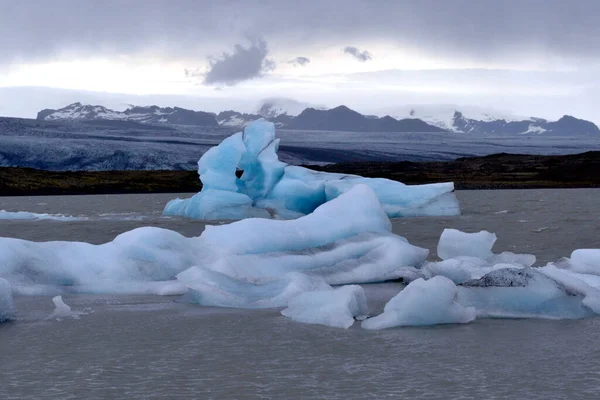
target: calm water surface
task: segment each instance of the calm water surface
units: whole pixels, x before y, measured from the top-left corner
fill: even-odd
[[[525,398],[529,399],[600,398],[600,318],[572,321],[516,320],[482,319],[466,325],[393,329],[375,332],[361,330],[358,325],[346,330],[297,323],[280,315],[278,310],[240,310],[193,306],[176,302],[176,298],[151,296],[98,296],[84,295],[63,297],[74,310],[86,313],[78,319],[46,320],[54,308],[49,297],[17,297],[18,321],[0,325],[0,399],[257,399],[318,398],[337,399],[398,398]],[[540,264],[568,255],[576,248],[600,247],[600,190],[469,191],[457,192],[463,209],[462,217],[395,219],[393,231],[408,238],[411,243],[430,249],[434,259],[437,240],[445,226],[468,231],[486,229],[499,235],[495,250],[534,253]],[[0,210],[58,213],[88,218],[83,221],[0,221],[0,235],[35,240],[78,240],[101,244],[134,227],[152,225],[176,230],[187,236],[199,236],[204,226],[201,222],[159,216],[163,205],[175,195],[137,195],[0,198]],[[366,285],[371,312],[376,314],[401,287],[395,284]]]

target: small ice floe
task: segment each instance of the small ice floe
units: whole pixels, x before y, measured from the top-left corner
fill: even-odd
[[[77,311],[72,311],[71,307],[64,302],[61,296],[56,296],[52,298],[52,300],[55,306],[55,309],[52,314],[47,317],[47,319],[55,319],[59,321],[65,318],[79,319],[81,314],[86,316],[87,312]]]
[[[88,218],[76,217],[67,215],[59,214],[35,213],[24,211],[12,211],[0,210],[0,220],[45,220],[68,221],[73,221],[84,220]]]
[[[493,214],[499,215],[497,214],[507,214],[508,212],[508,210],[500,210],[502,211],[498,211]]]
[[[532,230],[534,231],[532,232],[539,233],[540,233],[550,228],[546,227],[541,227],[537,229]]]

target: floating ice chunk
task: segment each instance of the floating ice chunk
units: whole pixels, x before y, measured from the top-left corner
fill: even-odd
[[[450,279],[455,283],[461,283],[474,278],[474,276],[483,270],[487,271],[488,263],[484,260],[471,257],[462,257],[445,260],[440,262],[428,262],[423,267],[423,271],[429,279],[435,276],[443,276]],[[481,275],[485,275],[484,271]]]
[[[326,180],[325,185],[326,200],[329,201],[348,191],[357,184],[366,184],[373,190],[381,202],[385,211],[390,218],[419,216],[424,215],[451,216],[460,214],[458,203],[453,193],[454,189],[454,183],[443,183],[409,186],[399,182],[381,178],[364,178],[359,176],[345,175],[342,179]]]
[[[164,215],[178,215],[199,219],[232,219],[254,217],[296,218],[313,212],[318,206],[339,196],[360,184],[369,185],[383,205],[384,211],[391,217],[426,215],[458,215],[460,211],[452,183],[407,186],[402,183],[385,179],[364,178],[356,175],[334,174],[314,171],[301,167],[289,166],[278,160],[277,153],[279,140],[275,138],[274,124],[263,120],[258,120],[248,125],[242,133],[235,134],[204,154],[198,162],[198,170],[204,189],[190,199],[175,199],[168,203],[164,210]],[[237,178],[236,171],[243,171],[241,177]]]
[[[582,304],[590,309],[596,314],[600,314],[600,290],[598,290],[598,281],[595,276],[591,275],[575,273],[559,269],[554,266],[550,265],[539,269],[541,273],[560,283],[564,288],[572,294],[585,296],[582,302]]]
[[[12,212],[4,210],[0,210],[0,220],[44,220],[67,221],[71,221],[86,220],[87,218],[80,217],[76,217],[60,214],[35,213],[24,211],[14,211]]]
[[[428,280],[418,279],[412,282],[387,303],[382,314],[362,322],[362,327],[366,329],[382,329],[403,326],[410,326],[455,323],[467,323],[475,319],[476,314],[474,308],[461,306],[456,300],[457,288],[451,280],[441,276],[438,276]]]
[[[482,277],[486,274],[497,269],[506,268],[522,268],[532,266],[536,260],[535,255],[525,254],[517,254],[509,252],[504,252],[500,254],[493,254],[491,250],[496,239],[495,234],[484,231],[476,233],[467,233],[452,229],[445,229],[441,236],[438,246],[438,254],[444,261],[426,263],[423,268],[424,276],[431,277],[439,275],[447,277],[457,284]]]
[[[348,285],[334,289],[306,292],[298,295],[290,300],[287,308],[281,311],[282,314],[296,321],[311,324],[317,324],[347,329],[354,323],[355,318],[360,318],[368,313],[368,307],[364,291],[362,287],[357,285]]]
[[[12,295],[12,291],[9,282],[4,279],[0,278],[0,323],[7,321],[13,318],[14,314],[14,307]]]
[[[581,280],[574,284],[567,274],[561,275],[532,268],[521,269],[500,269],[490,272],[480,279],[463,283],[459,288],[457,301],[464,306],[477,308],[477,316],[515,318],[532,318],[573,319],[586,317],[594,314],[593,310],[588,307],[584,302],[588,295],[591,301],[595,296],[594,289],[586,285]]]
[[[76,312],[72,311],[71,307],[64,302],[61,296],[56,296],[52,298],[52,300],[55,306],[55,309],[51,315],[46,318],[49,319],[56,319],[60,321],[64,318],[68,318],[79,319],[81,315],[87,314],[83,312]]]
[[[510,252],[503,252],[499,254],[495,254],[491,257],[486,260],[490,264],[494,265],[499,264],[510,264],[514,265],[518,267],[530,267],[534,265],[536,261],[536,256],[531,254],[517,254]]]
[[[273,252],[258,254],[233,255],[221,252],[218,257],[202,261],[198,264],[230,276],[248,279],[262,279],[280,277],[290,272],[299,272],[323,278],[327,283],[337,285],[342,284],[380,282],[401,278],[406,275],[406,267],[419,267],[428,256],[428,250],[411,245],[404,239],[395,235],[389,234],[364,233],[317,247],[309,247],[301,250]]]
[[[437,249],[438,256],[443,260],[447,260],[455,257],[466,256],[484,259],[494,256],[491,250],[497,238],[495,234],[486,231],[482,231],[475,233],[467,233],[454,229],[445,229],[440,238]]]
[[[91,293],[128,293],[128,286],[132,293],[139,293],[146,282],[174,280],[176,274],[196,264],[200,260],[210,256],[199,238],[187,238],[174,231],[151,227],[136,229],[119,235],[111,242],[100,245],[78,242],[34,242],[9,238],[0,238],[0,275],[11,282],[16,293],[29,294],[59,293],[87,291]],[[165,287],[159,288],[156,283],[153,288],[145,286],[142,291],[165,291]]]
[[[576,272],[589,274],[600,275],[600,249],[580,249],[573,251],[570,258],[571,264],[571,269]]]
[[[151,293],[165,295],[183,293],[188,289],[180,283],[174,282],[176,275],[193,266],[200,266],[233,278],[251,281],[281,278],[289,272],[298,272],[320,278],[331,284],[342,284],[387,281],[407,276],[407,268],[421,267],[429,251],[410,245],[405,239],[390,233],[390,221],[370,188],[364,185],[359,185],[321,207],[312,214],[292,221],[279,221],[264,219],[249,219],[218,227],[208,227],[199,238],[187,238],[176,232],[152,227],[139,228],[119,235],[111,242],[100,245],[78,242],[34,242],[0,237],[0,275],[11,282],[14,292],[22,294],[111,293]]]
[[[227,252],[238,254],[245,254],[300,250],[320,246],[357,235],[363,232],[379,232],[386,233],[391,231],[391,222],[384,212],[378,199],[370,188],[364,185],[358,185],[342,196],[317,208],[313,213],[296,220],[285,221],[257,219],[248,219],[227,225],[215,226],[207,226],[202,235],[203,240],[209,245]]]
[[[281,277],[250,281],[242,278],[235,278],[204,268],[195,266],[177,275],[178,280],[190,289],[185,296],[186,301],[206,306],[245,308],[270,308],[285,307],[290,299],[304,292],[332,288],[321,279],[294,272],[286,274]]]
[[[209,220],[223,219],[228,220],[234,220],[252,217],[265,218],[269,218],[270,214],[267,210],[253,207],[253,202],[250,197],[242,193],[206,188],[189,199],[174,199],[168,202],[163,212],[164,216],[176,216],[181,215],[190,218]]]

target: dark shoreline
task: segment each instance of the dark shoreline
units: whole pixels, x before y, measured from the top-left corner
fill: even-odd
[[[600,152],[588,152],[574,155],[552,156],[515,155],[502,153],[483,157],[462,158],[447,162],[369,162],[343,163],[324,166],[306,166],[314,170],[355,174],[367,177],[377,177],[398,180],[408,184],[420,184],[453,181],[457,190],[498,189],[569,188],[600,188]],[[202,186],[195,171],[46,171],[27,168],[0,167],[0,196],[67,195],[98,194],[157,193],[192,193],[200,191]]]

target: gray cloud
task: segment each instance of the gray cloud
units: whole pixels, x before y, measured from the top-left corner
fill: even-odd
[[[221,56],[209,59],[209,69],[204,75],[204,83],[208,85],[234,85],[240,82],[260,77],[275,68],[275,64],[273,60],[267,58],[268,54],[268,47],[266,41],[261,39],[253,41],[248,48],[239,44],[235,44],[233,53],[224,52]],[[192,71],[186,70],[186,76],[192,76],[198,71]]]
[[[343,49],[343,52],[352,56],[358,60],[359,61],[364,62],[372,59],[372,55],[367,51],[365,50],[361,51],[356,47],[352,46],[348,46]]]
[[[325,46],[341,46],[348,42],[365,43],[371,41],[416,48],[423,54],[460,59],[520,61],[527,57],[538,57],[600,60],[600,47],[597,43],[600,32],[597,17],[600,13],[600,0],[562,0],[382,0],[374,3],[368,0],[310,0],[300,3],[295,0],[264,0],[257,2],[230,0],[133,0],[124,4],[122,0],[91,1],[48,0],[0,0],[0,64],[63,58],[143,54],[170,60],[177,59],[196,62],[248,36],[265,38],[274,48],[305,52]]]
[[[301,57],[296,57],[295,59],[288,61],[288,64],[291,64],[295,66],[304,66],[310,63],[311,60],[309,58],[300,56]]]

